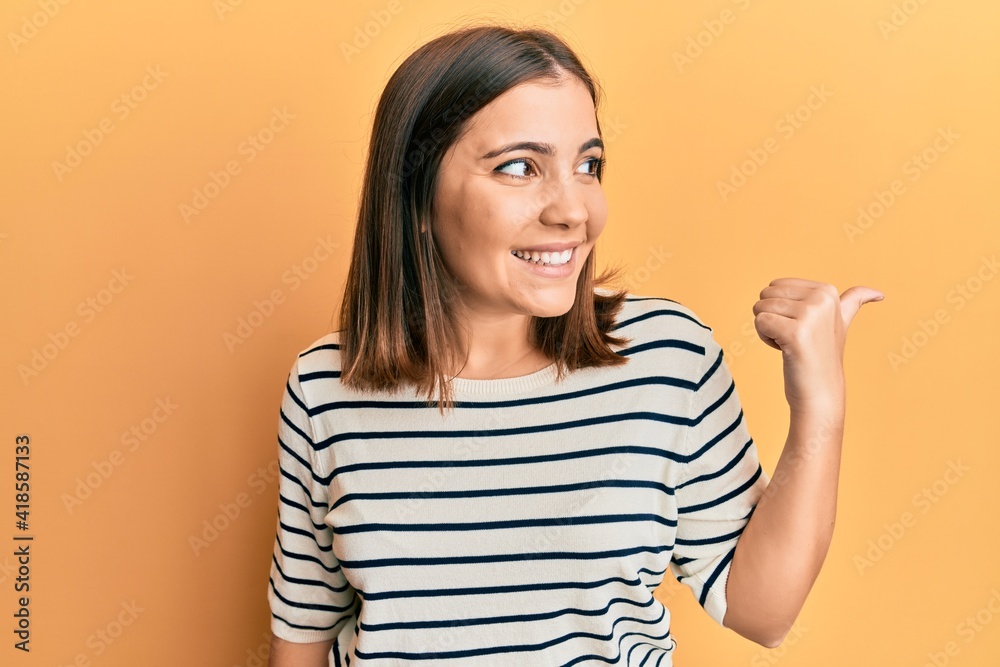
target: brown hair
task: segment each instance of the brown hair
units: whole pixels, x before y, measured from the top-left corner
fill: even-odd
[[[403,382],[412,382],[431,402],[434,390],[440,385],[439,408],[454,407],[448,369],[456,367],[457,351],[452,345],[462,324],[450,304],[459,298],[463,289],[446,268],[429,231],[421,234],[421,228],[432,216],[436,180],[442,156],[462,134],[470,117],[508,89],[528,81],[559,83],[565,74],[577,77],[589,90],[597,108],[600,102],[599,88],[572,50],[555,34],[541,29],[520,30],[494,25],[468,27],[433,39],[411,54],[390,77],[377,106],[363,183],[353,250],[340,313],[341,383],[360,391],[399,391]],[[595,292],[595,285],[604,285],[618,278],[621,268],[607,270],[595,279],[596,257],[592,249],[578,279],[574,306],[561,317],[532,317],[533,342],[557,365],[557,382],[577,368],[620,365],[628,362],[609,347],[630,341],[609,335],[628,290]]]

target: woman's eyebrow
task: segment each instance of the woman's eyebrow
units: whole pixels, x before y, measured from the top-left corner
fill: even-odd
[[[557,152],[556,148],[551,144],[529,141],[524,141],[520,142],[515,142],[504,145],[497,149],[489,151],[479,159],[486,160],[494,158],[505,153],[512,152],[518,150],[526,150],[531,151],[548,156],[554,156]],[[604,150],[604,145],[600,138],[595,137],[588,140],[581,145],[578,153],[582,153],[593,147],[598,147]]]

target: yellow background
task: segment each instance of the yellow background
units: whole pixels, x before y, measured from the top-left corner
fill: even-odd
[[[848,402],[838,519],[830,554],[792,633],[782,647],[769,651],[717,626],[672,577],[657,593],[673,612],[678,665],[925,665],[996,666],[1000,652],[1000,574],[997,570],[997,395],[1000,283],[991,267],[1000,246],[997,155],[1000,148],[1000,5],[992,1],[696,2],[338,2],[6,0],[0,9],[3,106],[0,251],[2,277],[2,480],[0,484],[0,662],[6,665],[254,665],[265,660],[269,615],[265,598],[277,502],[275,468],[278,404],[294,355],[332,326],[348,264],[361,174],[374,108],[388,76],[413,49],[445,31],[490,18],[551,27],[566,38],[604,85],[609,221],[597,249],[602,264],[626,262],[632,292],[679,299],[709,323],[725,348],[765,470],[772,473],[788,430],[779,353],[760,342],[752,327],[752,306],[771,279],[789,276],[882,289],[886,301],[864,306],[852,325],[846,355]],[[31,438],[31,654],[14,651],[14,437]],[[232,160],[239,169],[196,216],[181,213]],[[53,168],[89,135],[101,140],[70,170]],[[227,508],[236,518],[199,548],[191,545]],[[233,344],[240,320],[257,310],[250,336]],[[718,189],[737,169],[751,174],[728,195]],[[87,498],[66,504],[88,478],[96,484]],[[881,213],[862,229],[857,222],[859,206]],[[762,165],[741,164],[766,145],[773,148]],[[249,159],[248,136],[271,140]],[[798,128],[781,122],[798,112]]]

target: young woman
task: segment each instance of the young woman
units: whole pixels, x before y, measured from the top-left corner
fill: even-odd
[[[676,645],[668,611],[652,594],[668,573],[687,585],[713,620],[764,646],[776,646],[790,629],[824,560],[833,529],[845,393],[842,360],[846,328],[862,303],[882,297],[876,290],[857,286],[841,295],[829,284],[786,277],[766,286],[753,310],[760,339],[782,351],[791,429],[773,481],[762,469],[730,374],[711,329],[689,308],[673,300],[602,288],[616,273],[595,277],[595,244],[607,221],[598,87],[568,46],[550,32],[482,25],[439,37],[414,52],[391,77],[377,107],[340,325],[299,353],[288,377],[279,420],[280,504],[268,592],[272,619],[272,665],[671,665]]]

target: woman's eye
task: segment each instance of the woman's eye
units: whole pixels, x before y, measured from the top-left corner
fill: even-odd
[[[496,168],[496,171],[517,179],[524,179],[528,178],[527,175],[510,173],[503,170],[512,167],[522,166],[526,168],[529,167],[529,163],[524,159],[518,159],[506,163]]]
[[[602,157],[596,157],[594,158],[590,158],[584,165],[592,165],[593,171],[585,172],[598,177],[601,175],[606,160]]]
[[[519,180],[525,180],[529,178],[529,174],[523,171],[521,173],[512,173],[505,170],[512,168],[520,167],[524,170],[532,170],[534,169],[528,160],[523,158],[510,161],[498,167],[494,170],[498,172]],[[582,173],[600,177],[606,160],[602,157],[595,157],[587,160],[582,166],[584,168],[591,167]]]

